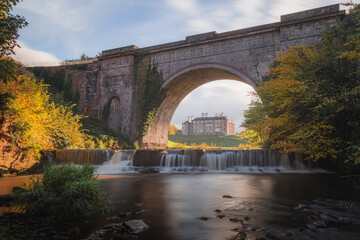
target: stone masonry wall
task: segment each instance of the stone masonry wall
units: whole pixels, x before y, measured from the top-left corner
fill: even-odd
[[[89,114],[93,117],[101,119],[104,107],[108,101],[115,97],[120,100],[119,132],[131,138],[135,137],[134,118],[136,82],[134,75],[134,58],[136,53],[145,53],[150,55],[152,61],[156,62],[165,80],[164,87],[167,92],[167,97],[158,112],[153,123],[149,129],[148,135],[144,137],[143,142],[145,147],[158,146],[165,146],[167,142],[167,130],[173,113],[178,105],[185,96],[197,87],[209,81],[223,79],[232,79],[242,81],[254,87],[260,82],[280,50],[284,50],[293,45],[300,44],[319,44],[320,35],[327,25],[336,24],[337,19],[345,16],[345,11],[340,11],[339,4],[281,16],[281,21],[274,23],[222,33],[210,32],[186,37],[185,40],[144,48],[139,48],[134,45],[120,48],[103,51],[101,56],[98,60],[90,64],[83,74],[79,74],[74,84],[80,91],[79,110],[89,109]]]

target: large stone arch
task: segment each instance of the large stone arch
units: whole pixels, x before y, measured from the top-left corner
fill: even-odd
[[[173,115],[178,106],[185,97],[196,88],[204,84],[209,82],[223,79],[241,81],[255,88],[255,82],[250,79],[247,75],[236,70],[230,67],[218,64],[200,64],[183,69],[177,72],[165,80],[162,88],[165,89],[166,96],[159,108],[153,121],[149,128],[147,135],[143,137],[142,141],[143,143],[143,147],[166,147],[168,142],[168,129]]]

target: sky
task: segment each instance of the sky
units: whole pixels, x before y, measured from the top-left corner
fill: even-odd
[[[16,49],[15,58],[27,66],[37,66],[56,65],[67,59],[78,59],[82,53],[92,57],[105,50],[131,45],[144,47],[182,40],[187,36],[212,31],[223,32],[280,21],[280,15],[338,3],[336,0],[238,0],[139,0],[133,1],[123,0],[25,0],[15,7],[13,13],[18,14],[25,17],[29,24],[26,28],[20,30],[20,37],[18,41],[21,47]],[[240,82],[220,80],[206,84],[194,90],[181,102],[172,119],[172,123],[180,128],[182,122],[186,121],[188,116],[198,117],[205,111],[211,116],[222,112],[235,122],[237,132],[239,130],[239,126],[243,119],[243,111],[248,108],[251,98],[249,94],[252,88]]]

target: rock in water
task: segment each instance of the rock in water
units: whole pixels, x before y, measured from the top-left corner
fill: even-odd
[[[221,197],[226,198],[234,198],[230,195],[224,195]]]
[[[123,227],[129,232],[135,233],[139,233],[145,230],[150,227],[142,220],[130,220],[123,223]]]

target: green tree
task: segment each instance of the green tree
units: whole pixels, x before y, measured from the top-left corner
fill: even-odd
[[[0,57],[14,53],[13,51],[14,47],[18,46],[16,41],[19,36],[18,30],[28,25],[27,21],[22,17],[18,15],[13,15],[9,13],[18,2],[19,4],[19,0],[2,0],[0,3]]]

